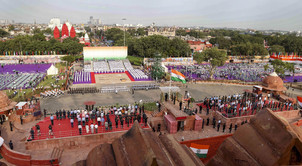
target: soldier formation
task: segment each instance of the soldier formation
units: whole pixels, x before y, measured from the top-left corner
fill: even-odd
[[[95,87],[87,87],[83,88],[69,88],[68,94],[77,94],[92,93],[97,93],[100,91]]]

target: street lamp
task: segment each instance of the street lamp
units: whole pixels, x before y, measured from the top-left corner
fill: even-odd
[[[123,20],[123,24],[124,34],[124,47],[125,45],[125,22],[126,18],[121,19]]]

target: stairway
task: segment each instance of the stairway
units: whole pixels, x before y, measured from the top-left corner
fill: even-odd
[[[63,153],[64,149],[59,148],[55,147],[52,152],[51,155],[51,159],[58,159],[60,162],[60,159]]]

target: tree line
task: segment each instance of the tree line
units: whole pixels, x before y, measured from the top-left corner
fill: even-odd
[[[49,54],[49,52],[54,52],[57,54],[68,54],[73,55],[80,54],[83,50],[84,45],[79,43],[78,39],[69,38],[65,39],[61,42],[53,38],[49,39],[51,40],[46,41],[45,36],[41,33],[37,33],[32,36],[26,35],[19,35],[14,38],[15,39],[8,40],[4,42],[0,42],[0,54],[4,55],[9,53],[13,56],[13,52],[17,52],[20,54],[21,50],[23,55],[41,54],[45,54],[45,53]]]
[[[214,38],[210,39],[210,43],[216,45],[219,49],[223,49],[228,50],[228,55],[252,55],[271,54],[275,53],[279,54],[292,53],[298,54],[302,53],[302,37],[290,34],[283,35],[279,34],[269,35],[257,34],[253,35],[247,34],[237,34],[235,33],[230,36],[218,36]],[[268,49],[265,49],[264,42],[266,42]]]
[[[255,55],[279,53],[283,54],[288,53],[302,54],[302,37],[298,36],[293,33],[289,34],[285,34],[275,33],[268,35],[258,31],[250,34],[246,34],[246,33],[234,30],[218,29],[212,29],[202,32],[195,30],[190,30],[180,29],[176,31],[176,36],[184,36],[188,35],[197,38],[203,38],[206,36],[210,36],[212,37],[209,42],[214,45],[216,45],[219,49],[223,49],[227,51],[228,55]],[[264,40],[265,41],[269,49],[264,48]]]
[[[127,32],[125,32],[125,39],[126,37],[125,43],[127,47],[128,45],[128,54],[130,55],[142,57],[153,57],[156,53],[160,53],[162,57],[167,57],[171,56],[174,57],[178,57],[191,56],[190,53],[190,49],[189,44],[182,40],[178,38],[175,38],[171,40],[168,38],[163,36],[157,35],[147,36],[143,36],[137,37],[135,34]],[[124,31],[121,30],[116,28],[113,28],[106,31],[105,34],[107,40],[112,40],[114,46],[123,46],[124,44]],[[140,34],[144,34],[142,31]]]

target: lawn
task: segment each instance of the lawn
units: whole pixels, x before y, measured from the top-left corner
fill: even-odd
[[[60,70],[61,69],[63,68],[66,67],[66,63],[64,62],[59,63],[55,64],[55,67],[58,68],[59,72]]]
[[[46,80],[42,81],[41,81],[37,87],[39,87],[43,86],[43,87],[47,86],[51,87],[51,84],[54,84],[55,86],[55,83],[56,79],[54,78],[51,77],[53,76],[46,76],[44,79]],[[64,80],[59,80],[57,84],[56,85],[63,85],[61,84],[66,82],[65,78]]]
[[[25,101],[25,99],[29,98],[34,95],[36,94],[40,94],[43,90],[37,90],[34,92],[33,93],[32,89],[24,89],[23,88],[22,93],[20,89],[18,89],[18,95],[17,95],[11,99],[17,102],[21,101]],[[46,76],[44,79],[44,81],[41,81],[37,87],[50,87],[50,89],[55,89],[50,85],[52,84],[56,85],[60,85],[60,86],[66,82],[66,79],[62,80],[59,80],[57,84],[55,84],[56,79],[51,77],[53,76]],[[8,96],[12,95],[14,91],[10,90],[5,90],[5,91]],[[24,93],[25,91],[25,95]]]
[[[131,56],[127,56],[128,59],[132,65],[139,66],[143,63],[143,58],[141,57]]]
[[[144,109],[150,111],[154,111],[158,109],[157,104],[156,106],[156,102],[151,102],[149,103],[144,103]]]
[[[35,93],[31,90],[33,89],[23,89],[21,93],[21,91],[22,90],[18,89],[18,94],[14,97],[11,99],[18,102],[19,101],[25,101],[26,98],[30,98],[32,96],[36,94],[40,94],[41,92],[41,90],[36,90]],[[51,76],[46,76],[44,79],[44,81],[42,81],[38,84],[37,88],[40,87],[50,87],[50,89],[55,89],[51,86],[52,84],[56,85],[60,85],[60,86],[66,82],[66,79],[62,80],[59,80],[58,83],[55,83],[56,79]],[[66,63],[57,63],[55,66],[57,67],[59,71],[63,68],[66,67]],[[5,91],[8,96],[12,95],[14,91],[12,90],[5,90]],[[59,74],[63,74],[65,73],[61,73]],[[25,91],[25,95],[24,93]]]

